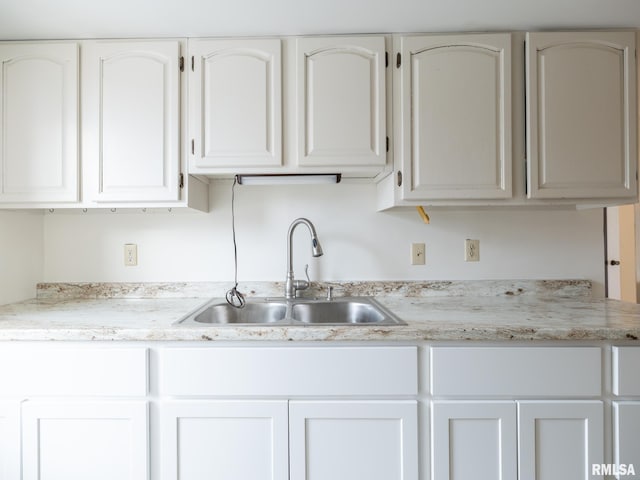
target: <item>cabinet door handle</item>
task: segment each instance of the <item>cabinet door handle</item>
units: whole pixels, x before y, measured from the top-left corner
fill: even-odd
[[[611,260],[610,263],[611,266],[616,266],[620,265],[620,261],[616,260]]]

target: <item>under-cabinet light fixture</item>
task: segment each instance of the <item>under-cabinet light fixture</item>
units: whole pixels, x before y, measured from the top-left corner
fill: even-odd
[[[248,175],[244,174],[240,175],[236,175],[237,182],[241,185],[273,185],[296,184],[331,184],[340,183],[341,179],[341,174],[272,174]]]

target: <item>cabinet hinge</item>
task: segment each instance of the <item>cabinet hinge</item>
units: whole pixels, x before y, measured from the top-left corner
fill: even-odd
[[[401,54],[402,53],[398,52],[396,58],[396,68],[400,68],[401,64]]]
[[[195,70],[195,58],[193,55],[191,58],[191,69],[193,73]]]
[[[184,174],[182,173],[180,173],[179,178],[179,188],[182,189],[184,188]]]
[[[389,57],[388,52],[385,51],[385,68],[387,68],[389,64]]]
[[[193,138],[191,141],[191,151],[192,155],[195,155],[195,141]]]
[[[180,72],[184,72],[184,56],[181,56],[179,62],[179,64]]]
[[[389,138],[390,137],[386,136],[386,152],[389,152]]]

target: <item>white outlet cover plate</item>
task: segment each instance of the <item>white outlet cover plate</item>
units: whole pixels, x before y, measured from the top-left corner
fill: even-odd
[[[479,240],[475,239],[465,239],[465,262],[478,262],[480,259]]]
[[[426,261],[425,254],[425,243],[413,243],[411,246],[411,265],[425,265]]]

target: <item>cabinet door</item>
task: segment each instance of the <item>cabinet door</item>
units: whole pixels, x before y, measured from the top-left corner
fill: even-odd
[[[179,200],[180,146],[180,43],[176,41],[104,42],[85,42],[82,51],[83,107],[83,168],[85,172],[85,194],[90,201],[105,202]]]
[[[290,401],[290,480],[350,480],[354,479],[381,480],[418,480],[417,413],[416,401],[396,402],[327,402]]]
[[[614,465],[634,465],[634,470],[637,469],[636,475],[640,474],[640,402],[613,402],[614,422],[613,428],[614,432]]]
[[[514,402],[468,402],[436,401],[432,404],[432,435],[431,442],[432,480],[469,480],[479,478],[510,480],[517,480],[516,427],[516,406]]]
[[[341,37],[301,38],[296,40],[296,55],[298,164],[302,166],[383,166],[386,162],[386,145],[385,38],[380,37]]]
[[[190,172],[196,173],[219,167],[277,166],[282,164],[281,85],[281,42],[277,39],[243,40],[194,40],[189,42],[190,64],[190,106],[189,127],[191,143]]]
[[[558,402],[533,401],[531,402],[518,402],[519,464],[520,471],[519,480],[584,480],[604,477],[591,475],[591,465],[602,464],[604,456],[603,409],[602,402],[596,401]]]
[[[20,422],[20,413],[19,402],[15,401],[0,401],[0,478],[4,480],[20,480],[20,434],[19,430]]]
[[[161,476],[164,480],[238,479],[267,480],[288,480],[287,401],[236,401],[232,402],[212,401],[182,401],[160,405],[161,439]]]
[[[78,200],[78,48],[75,43],[19,43],[0,45],[0,202],[10,203],[59,202],[73,202]]]
[[[402,164],[402,195],[404,199],[469,199],[510,198],[512,194],[511,97],[511,36],[507,34],[491,35],[439,36],[409,36],[400,39],[401,65],[394,84],[394,100],[399,110],[397,125],[400,133],[397,147]]]
[[[529,33],[526,40],[527,90],[527,131],[528,197],[533,198],[566,198],[637,197],[636,112],[636,83],[635,32],[573,33]]]
[[[120,402],[116,401],[58,402],[32,401],[24,402],[22,412],[23,444],[23,480],[112,480],[148,480],[148,433],[147,406],[145,401]]]

